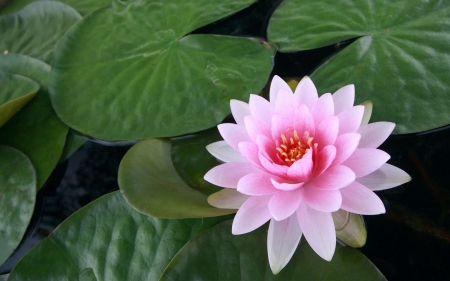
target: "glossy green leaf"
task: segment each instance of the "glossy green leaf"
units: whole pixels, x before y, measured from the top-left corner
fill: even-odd
[[[45,239],[24,256],[11,272],[8,280],[145,280],[156,280],[173,257],[182,246],[199,233],[223,220],[223,218],[177,220],[168,220],[158,219],[144,215],[136,211],[127,204],[119,192],[114,192],[100,198],[79,210],[62,223],[49,237]]]
[[[35,58],[48,62],[52,60],[54,50],[56,45],[64,34],[74,23],[78,21],[81,17],[74,9],[62,3],[53,1],[39,1],[30,4],[15,14],[0,16],[0,23],[0,49],[1,53],[12,53],[28,55]]]
[[[86,15],[91,13],[105,6],[109,5],[113,1],[109,0],[53,0],[56,1],[61,2],[68,5],[76,10],[82,15]],[[40,1],[44,0],[11,0],[4,8],[0,10],[0,15],[15,13],[17,12],[29,4],[33,2]]]
[[[211,228],[189,242],[180,250],[167,267],[159,280],[214,280],[219,281],[224,280],[281,280],[285,281],[294,280],[313,280],[317,281],[334,280],[386,280],[376,267],[362,254],[357,250],[350,247],[344,247],[337,245],[335,254],[331,262],[323,260],[305,243],[301,244],[288,264],[279,274],[273,275],[269,266],[266,247],[267,227],[262,227],[248,234],[235,236],[231,234],[231,221],[226,221]]]
[[[41,86],[41,88],[35,97],[17,114],[0,129],[0,144],[5,144],[16,148],[25,153],[31,160],[36,170],[39,189],[43,185],[60,159],[68,129],[66,125],[62,123],[55,113],[51,104],[47,89],[47,81],[50,70],[50,66],[41,61],[26,56],[13,54],[5,55],[0,54],[0,71],[21,75],[37,81]]]
[[[34,209],[36,194],[36,174],[33,166],[30,160],[21,152],[13,148],[6,146],[0,146],[0,250],[0,265],[6,260],[19,244],[26,230],[31,218]]]
[[[119,186],[123,195],[129,204],[140,212],[156,217],[167,218],[193,218],[217,216],[234,213],[235,210],[220,209],[213,207],[207,203],[207,195],[193,189],[186,184],[178,175],[173,165],[171,158],[171,142],[157,139],[150,139],[141,142],[133,146],[123,158],[119,166],[118,179]]]
[[[9,275],[10,274],[6,274],[4,275],[0,275],[0,281],[6,281]]]
[[[0,127],[2,126],[10,119],[26,104],[35,96],[40,86],[34,81],[30,79],[20,75],[18,75],[0,72]]]
[[[249,93],[258,93],[266,83],[271,69],[275,47],[257,39],[214,35],[188,34],[196,29],[240,10],[251,4],[255,0],[206,0],[190,1],[168,0],[148,1],[130,1],[126,3],[117,3],[107,8],[99,10],[85,18],[66,34],[58,46],[50,79],[51,97],[57,113],[64,122],[79,132],[104,140],[137,140],[146,138],[176,136],[209,128],[219,123],[230,112],[229,99],[248,99]]]
[[[220,191],[222,188],[213,185],[203,179],[204,175],[212,168],[220,164],[222,164],[206,150],[206,146],[217,141],[223,140],[216,127],[195,134],[172,139],[171,141],[172,147],[171,151],[173,164],[179,176],[192,188],[208,195]]]
[[[66,160],[77,150],[88,140],[88,138],[78,133],[73,130],[69,129],[66,139],[64,147],[59,163],[63,162]]]
[[[374,106],[372,121],[384,120],[397,123],[394,133],[407,133],[418,132],[442,126],[450,123],[450,101],[448,94],[450,83],[448,76],[450,69],[450,56],[448,49],[450,42],[450,1],[440,1],[401,0],[397,1],[358,1],[348,0],[333,2],[331,6],[329,1],[286,0],[280,5],[271,18],[268,30],[268,36],[271,42],[276,43],[282,51],[307,50],[337,43],[348,39],[359,38],[322,65],[311,76],[321,93],[332,92],[347,84],[356,84],[356,103],[370,99]]]

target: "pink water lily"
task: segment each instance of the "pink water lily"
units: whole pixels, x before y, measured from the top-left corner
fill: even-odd
[[[331,260],[336,247],[336,233],[331,213],[340,209],[357,214],[371,215],[385,213],[384,204],[373,191],[395,187],[410,180],[409,175],[402,170],[386,163],[390,156],[377,148],[391,134],[395,124],[388,122],[379,122],[367,124],[370,113],[362,105],[354,106],[354,85],[345,86],[333,94],[326,93],[319,97],[316,88],[309,77],[302,78],[294,93],[282,79],[276,76],[272,80],[270,91],[270,102],[257,95],[251,95],[249,104],[232,99],[231,110],[237,124],[220,124],[218,128],[224,140],[211,144],[207,148],[210,153],[225,163],[211,169],[204,177],[208,182],[227,188],[209,196],[208,203],[219,208],[234,208],[238,210],[233,222],[232,233],[237,235],[251,232],[270,220],[267,244],[269,261],[272,270],[275,275],[288,263],[303,235],[315,252],[325,260]]]

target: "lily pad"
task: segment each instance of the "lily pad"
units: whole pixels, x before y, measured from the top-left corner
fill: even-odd
[[[248,99],[249,93],[257,93],[263,88],[271,70],[275,47],[258,39],[212,35],[190,34],[194,30],[238,11],[252,4],[255,0],[207,0],[189,1],[167,0],[119,2],[95,12],[82,20],[63,37],[55,53],[55,59],[50,79],[50,92],[56,112],[65,123],[79,132],[102,140],[138,140],[147,138],[177,136],[209,128],[221,122],[230,111],[229,99]]]
[[[47,83],[50,70],[50,66],[39,60],[25,56],[12,54],[4,55],[0,54],[0,71],[21,75],[37,81],[41,86],[41,88],[34,98],[18,113],[0,129],[0,144],[8,145],[17,148],[28,156],[32,162],[36,170],[37,176],[38,188],[42,187],[45,182],[57,164],[61,156],[63,150],[68,128],[56,115],[52,106],[47,89]]]
[[[101,8],[110,4],[113,0],[54,0],[60,2],[61,2],[73,8],[82,15],[86,15],[91,13]],[[41,0],[11,0],[4,8],[0,10],[0,15],[15,13],[17,12],[29,4],[38,1],[43,1]]]
[[[32,216],[34,208],[36,195],[36,174],[30,160],[21,152],[13,148],[6,146],[0,146],[0,240],[0,264],[2,264],[13,252],[20,242],[26,230]]]
[[[88,138],[78,133],[73,130],[69,129],[66,139],[64,147],[59,163],[61,163],[65,161],[88,140]]]
[[[122,194],[130,205],[140,212],[156,217],[165,218],[194,218],[218,216],[228,214],[235,213],[235,210],[219,209],[212,206],[207,203],[207,195],[195,190],[190,187],[180,178],[172,164],[171,155],[171,144],[168,140],[150,139],[141,142],[133,146],[123,158],[120,164],[118,174],[118,181]]]
[[[374,106],[372,121],[391,121],[397,124],[394,133],[413,133],[439,127],[450,123],[450,100],[448,96],[450,81],[447,75],[450,71],[450,55],[447,50],[450,43],[450,1],[427,1],[411,0],[385,1],[381,4],[377,1],[336,1],[331,6],[329,1],[286,0],[282,2],[271,18],[268,30],[269,41],[275,43],[283,52],[307,50],[329,45],[349,39],[357,39],[322,65],[311,75],[320,92],[332,92],[347,84],[356,84],[356,103],[370,99]]]
[[[74,9],[62,3],[54,1],[38,1],[30,4],[15,14],[0,16],[0,23],[0,51],[3,53],[14,53],[27,55],[48,62],[52,60],[54,50],[56,45],[62,36],[74,23],[78,21],[81,17]]]
[[[0,127],[2,126],[13,116],[26,104],[35,96],[40,86],[34,81],[25,77],[18,75],[11,74],[0,72]]]
[[[79,210],[62,223],[49,237],[45,239],[24,256],[11,272],[8,280],[156,280],[173,257],[182,246],[199,233],[223,220],[223,218],[177,220],[168,220],[158,219],[141,214],[128,205],[119,192],[114,192],[100,198]]]
[[[171,140],[172,148],[171,152],[173,164],[179,176],[192,188],[208,195],[220,191],[222,188],[213,185],[203,179],[204,175],[212,168],[220,164],[220,162],[206,150],[206,146],[214,142],[222,140],[217,128],[213,128],[192,135],[184,136],[180,138],[175,138]]]
[[[219,281],[232,280],[313,280],[318,281],[333,280],[386,280],[376,267],[361,253],[354,248],[337,245],[335,254],[331,262],[321,259],[310,247],[307,243],[300,244],[288,265],[277,275],[273,275],[269,266],[266,247],[267,227],[262,227],[248,234],[235,236],[231,234],[231,221],[225,221],[209,229],[189,242],[180,250],[169,264],[159,280],[215,280]]]

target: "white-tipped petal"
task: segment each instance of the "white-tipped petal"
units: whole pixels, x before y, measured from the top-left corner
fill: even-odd
[[[318,211],[311,208],[303,202],[297,210],[297,215],[301,230],[306,239],[311,247],[319,256],[328,261],[330,261],[334,255],[336,244],[336,236],[334,224],[331,213]]]
[[[220,191],[215,193],[214,193],[209,196],[207,200],[209,204],[217,208],[228,209],[239,209],[242,205],[242,204],[250,197],[239,192],[235,189],[224,189]]]
[[[238,125],[244,126],[244,117],[251,114],[250,113],[249,104],[246,103],[242,101],[236,100],[230,100],[230,106],[232,114],[235,120]]]
[[[268,205],[271,195],[265,195],[263,196],[253,196],[246,200],[242,206],[239,209],[233,221],[232,229],[232,233],[235,235],[244,234],[252,231],[256,229],[268,221],[271,217],[268,207]]]
[[[279,273],[286,265],[294,254],[302,235],[295,212],[292,216],[282,221],[278,221],[271,219],[268,232],[267,242],[269,263],[273,274]]]
[[[271,104],[275,104],[279,90],[286,90],[291,92],[292,94],[292,91],[287,83],[282,79],[279,76],[275,75],[272,80],[270,88],[270,102]]]
[[[392,165],[386,163],[377,170],[363,177],[355,179],[356,181],[362,184],[367,187],[373,191],[383,190],[395,187],[410,181],[411,177],[404,171]]]
[[[311,79],[307,76],[305,76],[299,83],[294,93],[295,98],[299,104],[304,104],[310,109],[312,109],[314,105],[317,101],[318,99],[318,93],[316,88],[314,84]]]
[[[363,126],[358,129],[358,132],[361,136],[358,146],[360,148],[376,148],[382,144],[389,136],[395,128],[395,124],[390,122],[374,122],[376,123],[371,123]]]
[[[338,114],[352,107],[354,103],[355,95],[355,88],[353,84],[342,87],[333,94],[334,110],[334,114]]]
[[[226,162],[246,162],[246,160],[241,154],[236,151],[224,141],[219,141],[210,144],[206,146],[206,148],[210,154],[221,161]]]
[[[384,205],[378,196],[372,191],[363,185],[357,182],[354,182],[349,185],[341,189],[340,190],[342,196],[342,200],[341,209],[354,213],[358,214],[367,215],[373,215],[385,213],[385,209]]]

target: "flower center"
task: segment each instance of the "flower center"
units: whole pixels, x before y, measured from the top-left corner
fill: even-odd
[[[292,135],[289,139],[283,134],[281,134],[281,144],[275,149],[279,152],[280,159],[284,161],[286,165],[290,166],[296,161],[302,158],[308,151],[311,147],[311,144],[314,137],[310,137],[309,132],[305,131],[302,137],[299,137],[296,130],[294,130]]]

